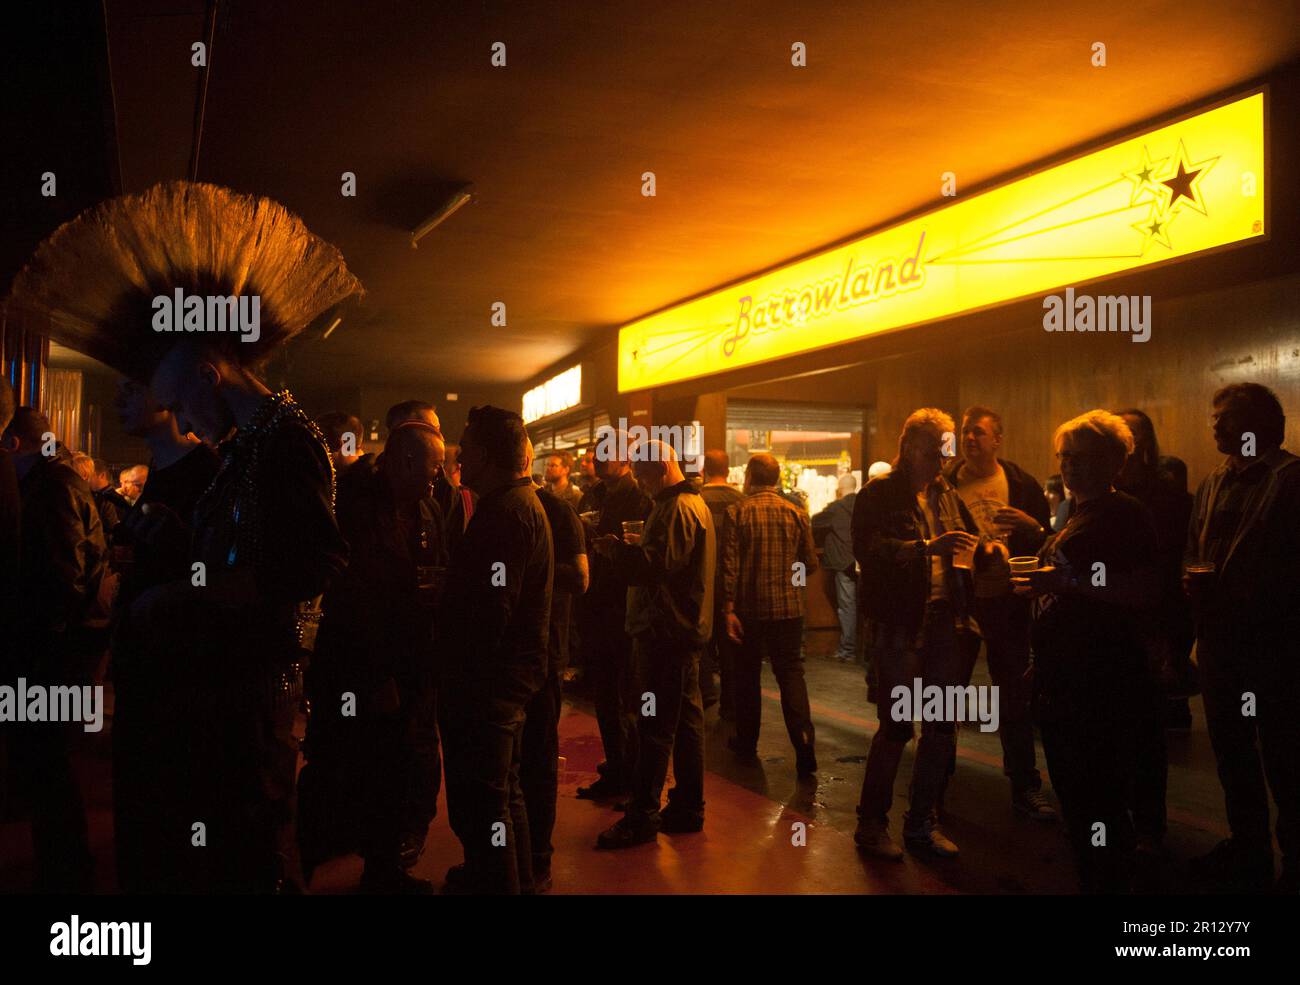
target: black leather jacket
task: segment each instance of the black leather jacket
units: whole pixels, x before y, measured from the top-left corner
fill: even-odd
[[[89,623],[103,620],[107,613],[97,611],[97,594],[105,571],[106,545],[99,513],[87,483],[71,468],[69,456],[62,448],[54,458],[38,457],[19,485],[22,504],[19,602],[16,610],[20,627],[19,638],[38,648],[48,647],[52,638],[64,639],[86,630]]]
[[[925,538],[924,520],[905,474],[896,471],[870,481],[858,495],[854,505],[852,529],[855,556],[861,568],[860,606],[869,620],[914,634],[920,630],[930,593],[930,558],[921,553],[921,543]],[[978,527],[954,488],[945,479],[939,478],[938,519],[944,531],[963,529],[977,534]],[[967,616],[973,587],[970,571],[953,568],[950,556],[943,560],[947,591],[958,618]]]

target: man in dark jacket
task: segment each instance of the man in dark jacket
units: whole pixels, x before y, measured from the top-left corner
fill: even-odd
[[[581,639],[588,652],[588,669],[594,679],[596,716],[606,760],[597,767],[600,777],[590,786],[578,788],[577,796],[582,799],[610,799],[625,796],[630,788],[632,770],[637,758],[637,710],[639,703],[634,690],[631,640],[626,631],[628,580],[611,559],[589,550],[591,574],[589,589],[578,608],[581,621]],[[597,450],[595,468],[600,481],[583,496],[578,512],[599,511],[599,524],[586,530],[589,547],[596,536],[621,536],[623,521],[644,521],[651,510],[651,501],[638,483],[626,458],[627,441],[603,440]],[[625,449],[620,459],[618,448]]]
[[[813,535],[823,545],[823,567],[833,589],[840,630],[840,638],[836,654],[837,659],[848,663],[856,660],[858,615],[856,562],[852,552],[852,515],[857,496],[856,480],[852,474],[845,474],[838,479],[837,499],[811,519]]]
[[[543,487],[536,492],[547,517],[554,548],[554,578],[548,637],[547,679],[526,707],[526,717],[521,743],[521,785],[527,810],[532,852],[533,888],[535,893],[548,892],[551,886],[552,837],[556,812],[559,750],[558,727],[562,704],[561,679],[569,659],[569,626],[572,599],[585,593],[589,583],[589,567],[582,524],[572,506]]]
[[[439,707],[450,825],[464,847],[464,866],[449,873],[448,888],[456,891],[513,894],[532,891],[531,850],[526,807],[520,782],[521,745],[526,705],[546,680],[549,618],[553,585],[553,547],[549,526],[530,477],[525,426],[519,415],[493,406],[472,408],[460,446],[462,482],[479,496],[473,517],[452,556],[438,617]]]
[[[856,499],[853,521],[854,554],[862,568],[867,637],[874,664],[879,668],[880,692],[880,727],[871,743],[865,771],[855,841],[864,853],[897,861],[904,855],[888,834],[888,813],[902,753],[913,734],[913,713],[903,711],[896,690],[912,693],[914,680],[920,677],[923,686],[951,687],[963,684],[978,639],[970,625],[972,581],[969,569],[956,566],[954,556],[974,550],[976,525],[961,498],[941,474],[941,449],[954,427],[951,417],[935,408],[923,408],[908,416],[900,436],[898,458],[892,473],[869,482]],[[935,817],[955,747],[956,722],[927,720],[923,724],[914,764],[909,810],[904,821],[904,840],[912,851],[943,856],[956,856],[958,848],[939,831]]]
[[[975,615],[985,643],[990,676],[1000,695],[1000,736],[1004,757],[1004,774],[1010,779],[1013,809],[1038,821],[1054,821],[1058,816],[1041,792],[1042,780],[1036,767],[1030,689],[1025,677],[1030,660],[1030,602],[1012,594],[1008,558],[1036,554],[1046,538],[1050,517],[1044,493],[1037,479],[998,455],[1004,437],[1001,416],[986,407],[973,406],[963,414],[961,438],[964,456],[945,467],[945,477],[957,490],[986,541],[975,575]]]
[[[633,638],[638,688],[643,694],[638,722],[639,750],[633,774],[631,796],[624,817],[598,837],[598,848],[619,849],[654,840],[659,832],[699,832],[703,826],[704,721],[698,678],[701,653],[711,636],[717,544],[711,517],[694,481],[685,479],[673,450],[661,441],[641,441],[632,453],[638,479],[655,500],[642,534],[606,535],[597,542],[597,550],[610,557],[632,586],[628,595],[626,632]],[[670,756],[674,767],[675,782],[666,810],[659,812]]]
[[[706,711],[713,703],[720,703],[721,718],[734,718],[735,703],[734,699],[735,683],[733,671],[734,645],[727,635],[726,622],[719,608],[722,602],[722,565],[718,563],[715,581],[715,609],[713,635],[701,666],[701,692]],[[711,513],[719,546],[724,542],[728,508],[744,500],[744,494],[728,482],[729,460],[727,453],[721,449],[711,449],[705,452],[703,469],[704,481],[700,493]],[[715,671],[721,676],[720,686],[713,680]]]
[[[10,626],[15,615],[19,570],[21,511],[21,501],[18,482],[11,451],[0,444],[0,618],[5,626]],[[0,434],[7,429],[16,409],[16,401],[12,387],[6,379],[0,377]],[[8,658],[0,659],[0,676],[9,677],[11,669]],[[2,810],[3,790],[0,785],[0,810]]]
[[[1300,554],[1300,459],[1281,448],[1286,420],[1277,396],[1260,384],[1231,384],[1214,394],[1212,421],[1217,448],[1228,459],[1203,481],[1195,499],[1185,558],[1213,570],[1186,576],[1197,621],[1197,649],[1207,721],[1224,792],[1231,837],[1193,864],[1204,883],[1223,892],[1266,889],[1273,875],[1268,796],[1270,789],[1277,808],[1276,835],[1283,857],[1278,890],[1292,894],[1300,890],[1300,698],[1300,662],[1295,659],[1300,632],[1300,579],[1296,575],[1296,559]]]
[[[107,615],[97,598],[105,569],[106,548],[100,519],[88,485],[70,465],[71,456],[55,440],[47,417],[32,407],[20,407],[3,433],[3,446],[12,454],[22,499],[18,595],[15,608],[16,624],[6,628],[6,635],[18,645],[16,674],[39,686],[89,686],[106,640]],[[71,760],[70,744],[80,723],[28,723],[13,732],[15,755],[32,796],[32,834],[38,891],[82,893],[92,891],[93,870],[81,793]]]
[[[307,682],[312,705],[306,764],[300,775],[300,840],[305,869],[335,850],[359,850],[365,859],[361,889],[370,892],[428,893],[432,885],[403,872],[403,840],[414,837],[419,844],[430,821],[440,780],[433,684],[433,614],[438,577],[447,564],[442,513],[428,493],[442,471],[444,444],[440,430],[416,419],[391,430],[382,456],[352,465],[338,489],[337,510],[339,528],[350,549],[348,569],[324,596],[324,613]],[[333,815],[359,809],[348,832],[335,843],[329,835]],[[415,811],[410,801],[431,803],[427,813]],[[418,822],[407,824],[408,814],[421,813]]]

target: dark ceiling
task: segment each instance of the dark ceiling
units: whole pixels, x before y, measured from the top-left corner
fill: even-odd
[[[1300,4],[1273,0],[1147,2],[807,3],[769,2],[375,3],[227,0],[219,4],[198,177],[279,199],[340,247],[369,292],[331,337],[298,343],[294,368],[318,382],[445,384],[448,388],[518,382],[642,314],[936,201],[942,172],[954,171],[962,191],[1080,143],[1178,108],[1258,75],[1300,55]],[[140,0],[107,0],[108,26],[122,188],[130,192],[188,172],[198,72],[190,64],[190,45],[203,37],[206,4]],[[408,233],[458,183],[473,181],[480,196],[411,250]],[[507,303],[508,328],[490,326],[491,304]],[[357,174],[357,197],[339,194],[343,171]],[[791,44],[806,44],[808,67],[791,67]],[[507,44],[507,68],[492,68],[490,47]],[[644,171],[657,174],[657,198],[640,194]],[[1090,65],[1092,44],[1107,44],[1107,67]]]

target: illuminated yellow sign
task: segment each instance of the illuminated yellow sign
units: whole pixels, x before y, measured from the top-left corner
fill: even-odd
[[[1260,92],[1109,147],[630,324],[619,335],[619,391],[628,391],[703,376],[934,320],[1264,235],[1264,94]]]
[[[577,365],[526,392],[523,397],[522,417],[526,424],[573,407],[581,402],[581,365]]]

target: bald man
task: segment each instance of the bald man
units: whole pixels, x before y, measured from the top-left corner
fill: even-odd
[[[351,549],[348,569],[324,596],[324,613],[307,682],[313,709],[306,746],[307,762],[300,777],[300,840],[305,873],[340,849],[357,850],[365,859],[361,890],[376,893],[430,893],[432,884],[408,875],[403,865],[403,840],[411,835],[407,821],[411,790],[436,803],[439,769],[434,703],[432,637],[437,571],[447,564],[442,514],[428,493],[444,467],[444,442],[440,430],[422,420],[398,423],[377,460],[356,463],[338,488],[337,513],[340,530]],[[431,743],[432,757],[422,750]]]
[[[673,449],[661,441],[644,441],[631,449],[633,473],[654,502],[641,534],[606,535],[596,539],[597,550],[610,557],[630,584],[626,628],[634,643],[634,664],[640,692],[652,695],[652,710],[642,697],[637,711],[638,753],[633,771],[631,795],[625,816],[598,837],[598,848],[621,849],[656,840],[658,832],[678,833],[697,832],[703,829],[704,718],[699,679],[701,655],[711,636],[717,543],[712,517],[695,481],[686,479]],[[663,812],[660,807],[670,756],[674,767],[675,783]]]

